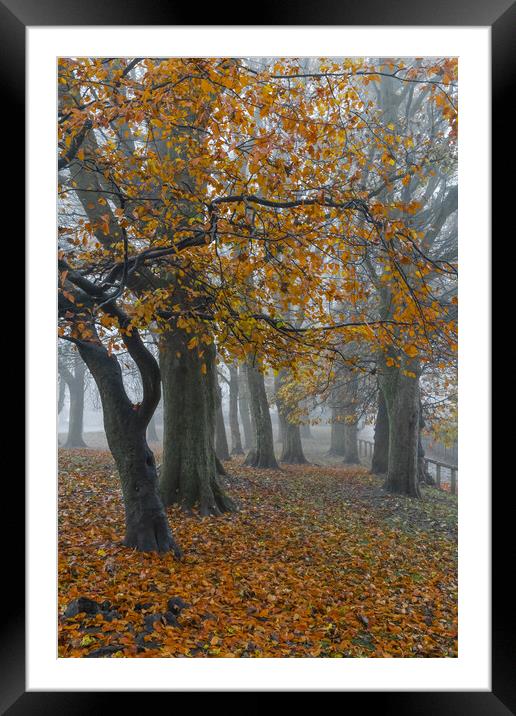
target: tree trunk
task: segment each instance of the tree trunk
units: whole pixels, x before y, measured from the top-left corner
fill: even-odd
[[[276,402],[277,416],[277,442],[282,444],[282,451],[283,453],[286,429],[286,418],[279,392],[282,386],[283,380],[283,371],[279,371],[275,376],[274,381],[274,389]]]
[[[280,457],[280,461],[288,464],[305,464],[308,462],[304,455],[301,439],[300,426],[290,421],[289,416],[289,409],[279,392],[286,379],[287,375],[285,370],[281,370],[276,376],[275,381],[276,405],[277,404],[280,429],[282,437],[282,452]]]
[[[372,461],[371,472],[375,474],[387,474],[388,467],[389,447],[389,426],[387,409],[382,390],[378,389],[378,405],[375,425],[374,440],[374,445]]]
[[[421,399],[419,405],[419,413],[420,417],[419,421],[418,442],[418,477],[419,481],[428,485],[435,485],[436,483],[432,475],[427,471],[425,460],[425,452],[422,440],[422,430],[425,426],[425,422],[423,417]]]
[[[134,430],[129,428],[129,423],[125,423],[125,434],[123,438],[118,434],[115,439],[113,433],[106,433],[110,447],[116,462],[122,485],[126,519],[126,533],[124,544],[142,551],[155,551],[164,552],[172,550],[179,556],[180,552],[172,537],[159,491],[159,486],[154,456],[147,443],[144,429]]]
[[[124,388],[120,366],[115,355],[109,355],[101,343],[79,342],[79,350],[98,387],[103,407],[104,427],[108,444],[116,464],[121,484],[125,511],[126,530],[124,544],[137,550],[165,552],[171,550],[179,557],[180,551],[172,536],[160,495],[155,460],[146,440],[146,428],[159,399],[159,369],[154,359],[141,342],[137,333],[133,330],[133,336],[123,336],[126,345],[131,345],[130,353],[137,363],[144,387],[144,401],[139,405],[132,405]]]
[[[73,379],[70,379],[68,383],[70,400],[68,433],[67,440],[65,444],[66,448],[88,447],[83,439],[84,396],[85,370],[85,364],[78,353],[75,357]]]
[[[307,464],[308,462],[304,455],[301,439],[300,426],[287,421],[285,427],[282,453],[279,461],[289,464]]]
[[[345,417],[344,424],[344,463],[349,464],[360,464],[358,452],[358,424],[357,409],[359,382],[356,373],[344,368],[343,373],[345,380],[342,390],[342,395],[343,401],[342,410]]]
[[[277,405],[277,423],[278,427],[277,436],[277,442],[283,444],[285,439],[285,420],[280,411],[279,407]]]
[[[231,452],[232,455],[238,455],[243,454],[238,416],[239,383],[238,378],[238,371],[237,364],[233,364],[229,366],[230,375],[229,392],[230,390],[229,403],[229,418],[231,434],[231,443],[232,447]]]
[[[332,411],[332,418],[329,455],[345,456],[345,428],[340,409],[338,406],[333,406]]]
[[[222,404],[222,397],[221,390],[216,377],[215,378],[215,399],[216,403],[215,414],[215,448],[216,456],[222,461],[229,460],[230,458],[228,443],[226,434]]]
[[[254,362],[250,360],[247,364],[247,374],[252,420],[255,431],[255,444],[245,460],[245,464],[253,467],[278,469],[278,465],[275,457],[272,425],[265,387],[263,374],[259,371]]]
[[[419,370],[415,361],[403,360],[401,368],[383,366],[380,378],[388,413],[389,423],[389,448],[388,471],[385,483],[385,489],[390,492],[415,497],[420,497],[418,473],[419,402]],[[405,375],[404,371],[415,373],[416,378]]]
[[[358,433],[356,420],[353,422],[348,422],[344,423],[344,463],[349,464],[360,464],[358,452],[358,438],[357,440]]]
[[[253,445],[253,430],[251,422],[249,402],[249,392],[247,379],[246,364],[241,364],[239,368],[239,382],[238,403],[244,434],[244,443],[243,448],[248,451],[252,449]]]
[[[63,377],[59,378],[58,401],[58,415],[60,414],[64,406],[65,398],[65,393],[66,383]]]
[[[163,391],[164,419],[163,450],[163,462],[161,470],[161,492],[166,505],[177,504],[187,511],[198,505],[201,515],[216,515],[236,509],[234,503],[225,493],[219,481],[214,443],[215,423],[215,350],[213,345],[205,347],[203,357],[199,357],[197,350],[189,350],[187,344],[192,336],[179,329],[162,334],[160,344],[160,360]]]

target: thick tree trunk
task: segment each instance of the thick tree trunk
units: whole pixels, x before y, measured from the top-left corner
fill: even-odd
[[[308,462],[304,455],[301,439],[300,426],[290,421],[289,416],[290,411],[279,393],[286,379],[287,375],[285,370],[281,370],[276,376],[275,381],[276,405],[277,404],[280,429],[282,437],[282,452],[280,457],[280,461],[288,464],[305,464]]]
[[[112,432],[105,431],[109,445],[116,462],[122,485],[126,519],[126,533],[124,544],[142,551],[155,551],[164,552],[172,550],[179,556],[179,551],[172,538],[163,504],[159,492],[158,478],[154,456],[147,443],[144,430],[131,430],[126,422],[124,438],[117,434],[115,440]]]
[[[255,431],[255,444],[245,460],[245,464],[253,467],[278,469],[278,465],[275,457],[272,424],[265,388],[264,377],[252,361],[247,364],[247,374],[252,420]]]
[[[358,452],[358,422],[357,409],[359,382],[356,373],[344,367],[343,376],[345,380],[342,390],[342,413],[344,416],[344,463],[349,464],[360,464]]]
[[[374,440],[374,445],[372,461],[371,472],[375,474],[387,474],[388,467],[389,447],[389,427],[388,414],[386,405],[382,390],[378,389],[378,405],[375,425]]]
[[[215,377],[215,398],[216,402],[215,417],[215,448],[216,456],[222,461],[229,460],[230,458],[229,449],[225,427],[222,405],[222,399],[221,390],[217,380]]]
[[[360,464],[360,461],[358,453],[358,437],[357,422],[346,422],[344,425],[344,463],[349,464]]]
[[[385,489],[390,492],[415,497],[420,497],[418,473],[419,402],[419,369],[414,361],[403,361],[401,368],[383,366],[380,378],[389,417],[389,450],[388,471],[385,483]],[[416,378],[406,375],[404,371],[415,373]]]
[[[84,398],[85,368],[85,363],[77,353],[75,360],[73,378],[68,381],[70,401],[68,434],[65,447],[69,448],[88,447],[83,439]]]
[[[161,471],[161,492],[166,505],[177,504],[189,512],[196,505],[202,515],[217,515],[235,509],[234,503],[225,493],[219,481],[214,443],[215,423],[215,353],[214,346],[207,346],[201,359],[196,350],[189,350],[187,345],[192,336],[177,328],[162,335],[160,343],[160,360],[163,391],[164,417],[163,460]]]
[[[332,417],[329,455],[345,456],[345,428],[340,407],[336,406],[333,406],[332,411]]]
[[[247,378],[246,365],[242,363],[239,368],[239,383],[238,402],[239,410],[243,428],[244,436],[244,450],[251,450],[253,446],[253,430],[251,422],[249,402],[249,391]]]
[[[159,399],[159,373],[157,364],[141,343],[130,353],[138,362],[144,385],[144,401],[140,406],[132,405],[125,391],[120,366],[115,356],[109,354],[99,341],[99,345],[83,342],[79,343],[79,351],[93,376],[98,387],[103,407],[104,427],[108,444],[116,464],[121,484],[125,511],[126,532],[124,542],[126,546],[142,551],[152,551],[165,552],[171,550],[179,557],[180,551],[172,536],[160,495],[155,460],[146,440],[146,427]],[[140,340],[134,335],[123,339],[132,346]]]
[[[289,464],[307,464],[308,462],[304,454],[301,439],[300,426],[286,421],[283,444],[283,449],[281,454],[280,461]]]
[[[229,392],[230,390],[229,403],[229,418],[231,434],[231,455],[238,455],[243,454],[238,416],[239,383],[238,376],[238,368],[236,363],[229,366],[230,375]]]

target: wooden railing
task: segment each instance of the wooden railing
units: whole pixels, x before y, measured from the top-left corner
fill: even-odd
[[[455,495],[457,492],[457,483],[458,469],[456,465],[453,465],[425,457],[425,467],[429,473],[435,480],[437,489],[443,489],[443,483],[448,484],[448,481],[443,479],[445,477],[444,472],[447,471],[450,473],[450,492]],[[358,441],[358,447],[359,455],[368,458],[373,458],[374,443],[360,438]],[[430,470],[430,466],[435,466],[435,470]]]
[[[425,467],[435,480],[437,489],[442,489],[443,477],[443,469],[450,472],[450,490],[451,494],[457,494],[457,481],[458,469],[456,465],[452,465],[429,458],[424,457]],[[435,475],[429,469],[429,465],[435,465]]]

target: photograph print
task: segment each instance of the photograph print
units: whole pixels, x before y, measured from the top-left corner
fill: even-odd
[[[60,57],[57,62],[58,464],[58,656],[68,658],[452,658],[458,657],[457,563],[458,127],[458,61],[456,57],[249,57]]]

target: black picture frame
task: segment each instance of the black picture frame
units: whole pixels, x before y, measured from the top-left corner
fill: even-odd
[[[23,128],[25,124],[25,31],[27,26],[106,25],[283,25],[490,26],[492,35],[492,99],[493,103],[492,142],[492,174],[496,189],[492,193],[493,234],[507,219],[507,210],[515,201],[510,195],[512,182],[502,182],[503,169],[510,161],[512,118],[509,108],[512,82],[514,78],[516,10],[512,0],[419,0],[363,0],[359,2],[320,0],[316,3],[291,0],[283,4],[263,2],[248,9],[246,17],[241,3],[208,6],[203,9],[165,0],[40,0],[0,0],[0,82],[3,110],[0,114],[4,127],[1,137],[16,136],[17,142],[5,141],[2,151],[5,161],[2,176],[4,201],[8,202],[8,215],[17,217],[9,233],[18,246],[20,273],[22,265],[22,218],[25,214]],[[510,579],[510,560],[512,502],[507,499],[506,484],[513,477],[507,471],[493,487],[492,550],[493,589],[492,598],[492,691],[400,692],[345,692],[347,706],[351,697],[359,697],[361,705],[399,714],[478,714],[493,716],[516,713],[516,658],[513,593],[508,587]],[[107,692],[25,692],[25,619],[23,519],[24,487],[18,455],[8,446],[14,459],[11,467],[4,466],[4,511],[4,527],[7,505],[15,528],[5,528],[2,558],[3,593],[8,601],[0,610],[0,712],[15,716],[28,713],[74,714],[101,713],[116,707],[113,697],[121,695]],[[19,290],[4,297],[9,312],[9,302],[23,303],[23,293]],[[135,707],[140,694],[131,693],[131,699]],[[235,18],[239,23],[223,22]]]

